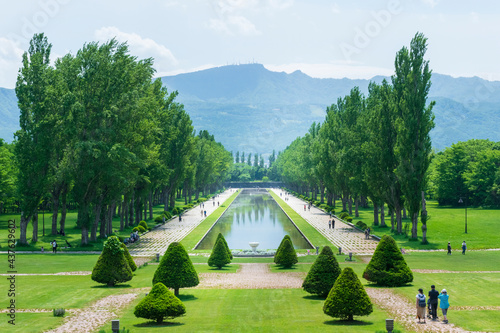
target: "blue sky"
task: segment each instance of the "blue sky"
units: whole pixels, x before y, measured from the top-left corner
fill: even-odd
[[[113,37],[128,42],[132,53],[140,58],[154,57],[158,76],[174,74],[229,64],[257,62],[272,70],[291,72],[298,69],[314,77],[361,78],[392,74],[395,53],[403,46],[407,45],[418,30],[428,37],[429,46],[427,56],[434,72],[455,76],[478,76],[490,80],[500,80],[500,7],[495,1],[417,0],[352,1],[234,0],[207,1],[197,0],[160,0],[129,1],[26,0],[4,2],[0,16],[0,87],[14,87],[22,53],[27,49],[29,40],[34,32],[45,32],[53,46],[53,59],[69,52],[74,53],[87,41],[105,41]]]

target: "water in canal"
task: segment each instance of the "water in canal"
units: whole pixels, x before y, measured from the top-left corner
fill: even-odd
[[[311,247],[292,223],[267,191],[263,189],[244,189],[233,202],[202,242],[198,245],[197,249],[212,249],[217,236],[219,232],[224,236],[230,249],[250,249],[249,242],[259,242],[258,250],[276,249],[285,235],[289,234],[296,249],[310,249]]]

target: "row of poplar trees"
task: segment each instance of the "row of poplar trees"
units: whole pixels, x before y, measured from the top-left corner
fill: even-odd
[[[378,208],[383,209],[385,203],[395,213],[397,233],[402,233],[402,212],[405,207],[412,222],[411,237],[417,239],[417,224],[422,202],[422,192],[426,185],[426,174],[430,161],[431,147],[430,130],[434,127],[433,102],[427,103],[427,98],[431,84],[431,72],[428,61],[423,59],[427,48],[427,40],[423,34],[417,33],[411,41],[410,48],[404,47],[396,54],[395,65],[395,73],[391,78],[391,83],[384,79],[380,84],[370,82],[367,97],[362,94],[358,87],[354,87],[346,97],[338,98],[337,103],[327,108],[326,120],[321,124],[313,124],[309,132],[303,137],[297,139],[279,155],[276,162],[283,181],[292,188],[300,192],[316,191],[321,193],[321,203],[326,192],[328,204],[333,205],[332,200],[335,196],[342,199],[343,210],[352,213],[352,203],[358,204],[363,198],[370,198],[375,207],[375,224],[378,224]],[[422,218],[423,243],[426,242],[426,214]]]
[[[231,154],[206,131],[195,133],[189,116],[182,105],[175,101],[178,92],[168,93],[159,79],[154,80],[153,58],[139,60],[130,54],[127,44],[120,44],[115,39],[101,44],[95,42],[87,43],[74,55],[68,54],[50,63],[51,45],[43,34],[35,34],[30,43],[29,50],[24,53],[15,88],[20,110],[20,129],[16,134],[15,154],[18,170],[18,195],[22,213],[19,244],[27,244],[26,229],[32,219],[34,224],[32,241],[37,241],[37,210],[42,199],[49,195],[53,212],[52,223],[52,235],[57,233],[58,212],[62,207],[60,229],[64,230],[67,200],[75,201],[78,212],[77,226],[81,227],[81,244],[85,245],[99,236],[110,235],[112,214],[119,206],[122,216],[121,228],[132,220],[142,217],[142,208],[148,208],[152,219],[152,202],[161,202],[166,210],[174,205],[177,191],[181,186],[188,197],[212,190],[224,181],[232,161]]]

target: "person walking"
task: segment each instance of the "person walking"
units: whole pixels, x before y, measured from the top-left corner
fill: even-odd
[[[447,254],[450,255],[451,255],[451,246],[450,242],[448,242],[447,249]]]
[[[462,246],[462,254],[465,255],[466,249],[467,248],[466,243],[467,242],[463,241]]]
[[[434,321],[437,320],[437,312],[438,300],[439,292],[435,289],[435,285],[431,285],[431,289],[428,294],[429,298],[430,310],[430,315]]]
[[[331,229],[332,223],[332,222],[330,219],[328,222],[329,229]]]
[[[447,324],[448,322],[447,313],[449,306],[449,296],[447,293],[446,289],[444,289],[440,292],[442,293],[438,295],[438,299],[440,300],[440,307],[442,311],[444,320],[442,321]]]
[[[336,228],[335,227],[335,219],[332,219],[332,229]]]
[[[416,301],[417,317],[419,321],[420,324],[421,320],[422,319],[423,319],[423,323],[426,323],[425,319],[426,301],[426,297],[423,293],[423,289],[421,288],[417,290],[419,292],[416,296]]]
[[[57,251],[57,244],[56,240],[53,240],[53,242],[51,242],[52,248],[54,255]]]

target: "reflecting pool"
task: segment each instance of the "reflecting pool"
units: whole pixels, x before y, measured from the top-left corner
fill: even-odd
[[[244,189],[221,217],[217,223],[198,246],[197,249],[212,249],[217,236],[219,232],[224,236],[230,249],[250,249],[249,242],[259,242],[258,250],[272,249],[276,249],[285,235],[289,234],[296,249],[310,249],[311,247],[292,223],[267,191],[263,189]]]

